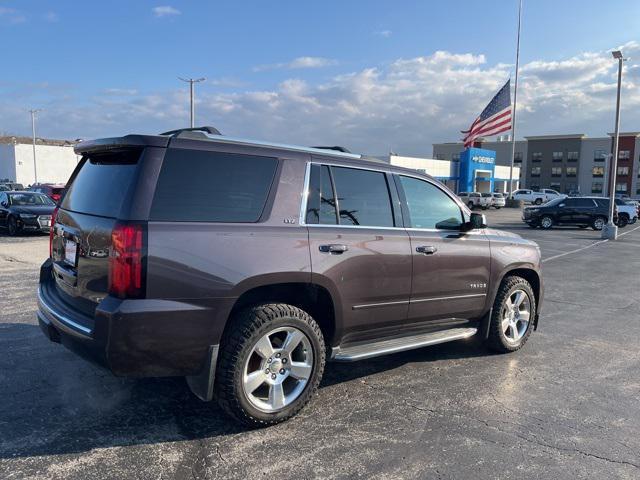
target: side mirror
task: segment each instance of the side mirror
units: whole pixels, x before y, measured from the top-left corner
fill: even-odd
[[[486,216],[483,214],[475,213],[471,213],[470,220],[468,223],[468,230],[482,229],[487,227],[487,223]]]

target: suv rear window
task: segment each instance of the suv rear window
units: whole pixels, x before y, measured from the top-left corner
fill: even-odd
[[[79,170],[74,177],[61,205],[62,209],[106,217],[118,217],[123,202],[136,175],[138,158],[143,150],[137,149],[123,151],[89,155],[82,158]]]
[[[161,221],[228,222],[233,223],[258,221],[263,211],[276,170],[278,162],[277,158],[237,154],[180,149],[169,149],[166,153],[157,184],[150,215],[150,220]]]

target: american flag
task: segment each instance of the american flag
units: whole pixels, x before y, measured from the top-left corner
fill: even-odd
[[[465,134],[464,143],[465,148],[472,146],[476,138],[496,135],[503,132],[508,131],[512,128],[512,119],[510,93],[510,79],[506,83],[493,98],[479,116],[474,121],[469,130],[460,132]]]

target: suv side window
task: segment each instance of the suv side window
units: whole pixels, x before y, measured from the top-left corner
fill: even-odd
[[[385,174],[381,172],[344,167],[331,167],[339,211],[339,221],[341,225],[352,225],[378,227],[394,227],[394,219],[389,190]]]
[[[436,186],[426,181],[418,179],[412,177],[400,176],[400,181],[404,191],[410,218],[409,223],[412,228],[435,229],[450,229],[454,230],[459,229],[463,222],[462,212],[458,204],[451,199],[448,195]]]
[[[157,184],[150,215],[151,221],[234,222],[257,222],[262,214],[275,174],[278,162],[277,158],[206,151],[179,149],[168,149],[165,155]]]
[[[325,165],[312,164],[311,168],[309,190],[309,196],[307,204],[306,221],[307,224],[325,224],[334,225],[338,223],[336,208],[335,196],[329,167]]]

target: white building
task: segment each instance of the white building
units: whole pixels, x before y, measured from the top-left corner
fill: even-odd
[[[42,183],[65,183],[81,158],[73,152],[74,142],[42,139],[37,139],[36,146],[36,161],[34,169],[34,158],[32,140],[26,137],[0,137],[0,179],[7,179],[27,186],[37,182]]]

